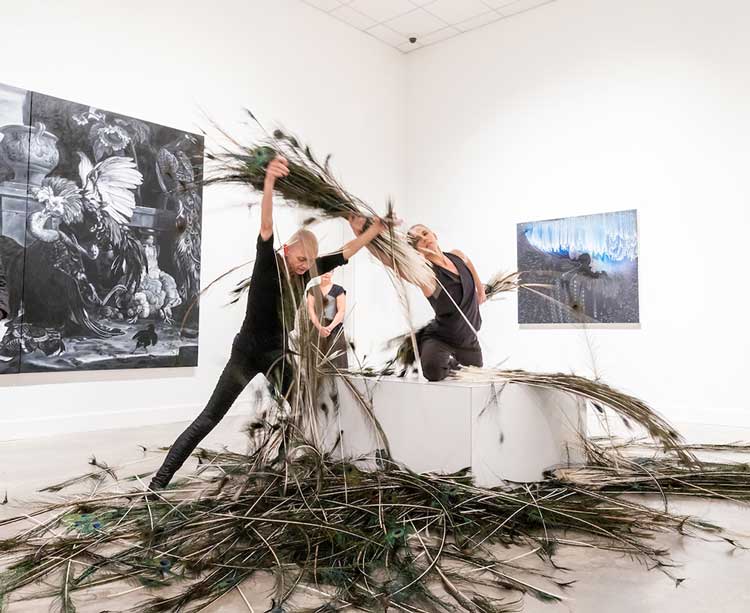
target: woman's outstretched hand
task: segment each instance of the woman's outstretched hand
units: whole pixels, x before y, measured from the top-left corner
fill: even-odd
[[[364,231],[365,224],[369,220],[372,222],[370,227],[375,226],[374,234],[379,234],[384,232],[390,228],[400,224],[402,220],[392,217],[383,218],[375,216],[376,217],[367,217],[353,213],[349,215],[348,220],[354,234],[357,236],[361,235]]]
[[[277,156],[267,165],[264,183],[263,197],[261,203],[261,219],[260,236],[264,241],[269,240],[273,233],[273,197],[276,180],[289,175],[288,161],[282,156]]]
[[[266,172],[265,182],[267,186],[274,187],[276,179],[288,176],[290,171],[289,172],[288,161],[282,156],[277,156],[267,165]]]
[[[348,218],[349,223],[355,236],[359,236],[364,230],[364,226],[367,218],[363,216],[352,213]]]
[[[367,218],[357,214],[350,214],[348,218],[349,223],[356,238],[344,245],[342,249],[342,254],[347,261],[361,249],[369,244],[378,236],[387,230],[389,226],[386,220],[376,216]],[[369,227],[365,228],[369,220]]]

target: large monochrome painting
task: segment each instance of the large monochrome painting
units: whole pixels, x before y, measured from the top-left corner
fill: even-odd
[[[517,246],[518,266],[523,286],[519,292],[518,309],[519,324],[565,324],[588,325],[637,324],[639,319],[637,214],[635,210],[622,211],[522,223],[517,225]]]
[[[31,91],[0,85],[0,249],[10,290],[10,315],[0,326],[0,374],[81,369],[142,368],[197,365],[202,196],[203,140],[201,136]]]

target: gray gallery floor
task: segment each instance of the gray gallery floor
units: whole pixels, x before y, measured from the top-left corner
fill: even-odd
[[[566,593],[568,600],[562,604],[546,604],[527,599],[524,610],[529,612],[626,613],[742,613],[750,611],[750,551],[733,551],[726,543],[701,541],[665,536],[658,542],[672,549],[675,560],[683,564],[673,572],[686,580],[678,587],[662,573],[649,570],[626,557],[585,549],[578,549],[560,553],[556,561],[572,570],[562,579],[577,579],[576,584]],[[186,423],[123,430],[58,436],[0,443],[0,499],[7,488],[9,504],[0,507],[0,518],[14,515],[33,506],[31,501],[39,499],[38,488],[87,472],[91,454],[113,466],[134,462],[127,469],[140,473],[156,467],[161,456],[155,453],[144,454],[139,445],[153,448],[171,443]],[[722,502],[700,500],[673,505],[672,510],[697,515],[745,535],[744,541],[750,547],[750,508]],[[245,583],[241,593],[234,591],[206,610],[212,612],[266,611],[270,606],[268,591],[271,583],[264,580],[259,583]],[[96,598],[77,596],[78,612],[117,610],[142,602],[145,593],[137,591],[115,598],[110,596],[126,590],[128,586],[99,592]],[[222,422],[207,440],[206,447],[225,446],[238,451],[244,450],[243,417],[233,417]],[[741,430],[717,427],[683,425],[681,429],[690,439],[711,442],[750,441],[750,429]],[[9,613],[48,611],[49,601],[37,600],[11,604]]]

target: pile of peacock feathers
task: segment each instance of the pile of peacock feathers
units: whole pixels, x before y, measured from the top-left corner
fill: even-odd
[[[293,437],[287,441],[283,460],[258,463],[258,452],[245,454],[204,450],[197,451],[203,470],[162,492],[122,491],[131,481],[103,465],[85,477],[98,483],[98,495],[74,497],[0,523],[21,529],[17,536],[0,542],[0,550],[8,566],[0,576],[0,591],[9,604],[21,598],[54,597],[58,611],[74,612],[77,596],[106,584],[122,585],[122,592],[141,596],[133,612],[199,611],[235,589],[242,595],[243,582],[270,573],[276,585],[268,597],[275,611],[334,611],[352,606],[365,611],[517,611],[524,595],[547,601],[562,601],[574,580],[559,570],[555,556],[565,547],[587,546],[628,555],[680,582],[672,573],[669,553],[652,543],[654,535],[672,531],[689,537],[722,539],[734,548],[742,545],[716,525],[621,497],[625,494],[727,498],[745,504],[750,500],[750,471],[747,464],[685,463],[679,456],[692,453],[685,445],[668,454],[624,455],[624,446],[590,441],[588,465],[552,471],[544,482],[487,489],[476,487],[467,471],[447,475],[417,474],[391,460],[380,457],[377,470],[365,470],[356,458],[342,459]],[[308,595],[305,606],[298,604],[300,594]],[[509,547],[521,553],[508,556]]]

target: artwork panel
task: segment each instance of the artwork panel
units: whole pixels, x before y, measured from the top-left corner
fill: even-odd
[[[196,366],[198,359],[200,267],[202,208],[203,137],[199,135],[35,92],[26,92],[20,107],[31,145],[26,208],[23,279],[23,308],[13,323],[20,326],[27,343],[20,356],[20,372]]]
[[[517,249],[518,265],[522,281],[527,287],[520,289],[518,302],[518,324],[569,325],[631,325],[639,323],[638,248],[637,215],[635,210],[615,212],[521,223],[517,225]]]
[[[25,104],[30,92],[16,87],[0,84],[0,253],[6,272],[6,280],[8,288],[10,312],[7,320],[0,322],[0,374],[17,374],[20,370],[21,354],[23,347],[21,310],[23,286],[24,251],[26,242],[26,221],[29,202],[29,172],[32,168],[30,154],[33,149],[29,114]]]

